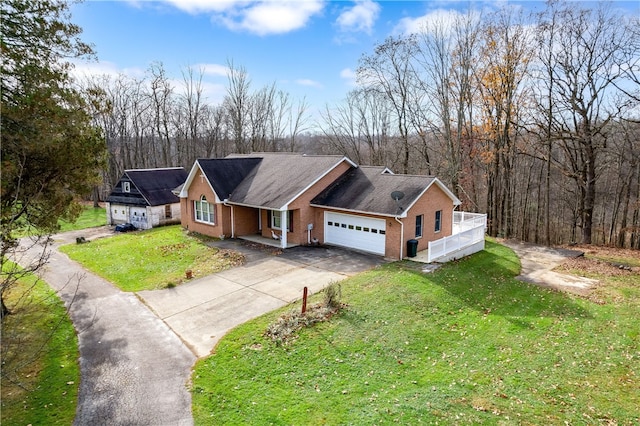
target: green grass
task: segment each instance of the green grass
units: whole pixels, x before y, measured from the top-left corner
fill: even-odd
[[[72,223],[64,221],[60,221],[60,232],[64,232],[89,228],[107,225],[106,224],[106,210],[102,207],[95,208],[92,206],[85,206],[83,211],[76,221]]]
[[[190,236],[178,225],[118,235],[108,238],[94,240],[87,244],[61,246],[60,250],[95,273],[112,282],[124,291],[153,290],[177,285],[185,280],[185,270],[190,269],[195,277],[210,274],[236,264],[241,260],[237,255],[206,246],[198,239]]]
[[[510,249],[488,241],[486,251],[447,265],[431,274],[424,274],[410,262],[390,264],[342,282],[342,301],[349,306],[329,321],[301,331],[290,345],[277,345],[263,336],[266,329],[283,311],[275,312],[238,327],[221,340],[214,355],[197,362],[192,379],[193,411],[196,424],[419,424],[637,424],[640,420],[640,350],[638,277],[617,283],[624,291],[606,305],[525,284],[514,279],[519,270],[519,261]]]
[[[95,208],[92,206],[85,205],[80,215],[75,222],[68,222],[62,219],[57,222],[60,227],[59,232],[65,232],[90,228],[106,225],[106,209],[102,207]],[[45,233],[44,231],[28,226],[23,226],[15,231],[15,237],[19,238],[26,237],[30,235],[41,235]]]
[[[78,347],[77,337],[62,302],[46,284],[31,277],[21,280],[9,293],[6,300],[12,313],[3,319],[2,334],[1,425],[69,425],[73,423],[76,409],[79,382]]]

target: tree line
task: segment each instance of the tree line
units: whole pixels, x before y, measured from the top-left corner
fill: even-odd
[[[182,84],[173,84],[160,63],[151,64],[144,78],[95,76],[80,83],[93,108],[94,123],[104,131],[110,156],[103,193],[115,184],[125,169],[171,166],[189,167],[198,157],[221,157],[233,152],[272,151],[343,154],[364,165],[387,165],[396,172],[438,175],[462,201],[464,210],[487,212],[489,235],[548,244],[591,243],[640,248],[640,24],[638,16],[624,16],[609,4],[601,3],[595,8],[584,8],[574,2],[550,1],[543,12],[528,16],[509,6],[486,16],[474,10],[425,23],[416,33],[389,37],[359,59],[357,85],[340,104],[326,105],[313,121],[305,99],[296,100],[273,84],[258,88],[253,87],[246,70],[229,62],[226,95],[218,106],[205,101],[202,69],[183,70]]]

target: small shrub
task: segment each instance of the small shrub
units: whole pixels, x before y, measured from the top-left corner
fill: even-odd
[[[341,308],[341,287],[340,283],[335,281],[331,281],[327,287],[323,290],[324,294],[324,305],[328,308],[336,310]]]
[[[323,290],[324,294],[323,302],[309,306],[303,315],[299,309],[293,310],[280,316],[276,321],[268,326],[264,334],[278,345],[285,344],[295,338],[296,331],[304,327],[309,327],[316,323],[326,321],[343,307],[340,301],[341,297],[341,288],[339,282],[332,282]]]

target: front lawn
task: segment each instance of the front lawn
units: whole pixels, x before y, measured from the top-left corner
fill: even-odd
[[[331,320],[300,331],[297,339],[281,346],[264,337],[265,329],[291,307],[266,315],[235,329],[221,340],[212,356],[197,362],[192,379],[193,411],[196,424],[432,424],[637,424],[640,420],[640,334],[638,326],[640,280],[637,273],[616,282],[615,296],[603,304],[526,284],[514,279],[519,270],[519,261],[510,249],[488,241],[487,250],[426,275],[412,262],[397,262],[342,281],[342,302],[348,306]]]
[[[6,302],[12,313],[2,319],[1,346],[2,361],[1,400],[1,414],[0,425],[72,425],[75,415],[79,383],[78,350],[78,341],[73,327],[62,302],[47,284],[32,277],[22,280],[8,292]]]
[[[200,240],[187,234],[179,225],[176,225],[118,235],[108,238],[94,240],[86,244],[74,244],[61,247],[61,251],[90,270],[115,284],[124,291],[135,291],[159,289],[177,285],[185,280],[185,270],[191,270],[194,277],[208,275],[242,262],[242,257],[236,253],[209,247]]]

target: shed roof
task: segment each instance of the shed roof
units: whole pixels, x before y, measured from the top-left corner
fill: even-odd
[[[132,197],[123,197],[121,181],[129,181],[132,183],[149,206],[155,206],[175,203],[179,203],[179,198],[171,191],[184,182],[187,176],[187,171],[181,167],[175,168],[135,169],[127,170],[126,169],[119,183],[106,200],[110,202],[118,202],[125,203],[140,204],[140,202]]]

